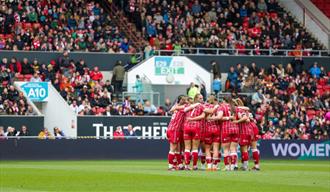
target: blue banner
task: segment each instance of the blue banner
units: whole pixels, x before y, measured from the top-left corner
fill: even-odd
[[[330,140],[317,141],[313,140],[261,140],[258,147],[260,152],[261,158],[266,159],[293,159],[306,160],[311,159],[320,160],[325,159],[329,160],[330,148]]]
[[[44,102],[48,100],[48,83],[46,82],[29,82],[22,85],[21,86],[22,89],[26,96],[27,97],[32,101],[39,102]]]

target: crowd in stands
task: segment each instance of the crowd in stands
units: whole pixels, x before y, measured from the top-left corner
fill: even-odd
[[[291,49],[296,50],[289,53],[292,55],[312,55],[318,53],[311,51],[321,49],[304,29],[296,24],[291,16],[282,9],[278,4],[276,0],[184,0],[177,1],[159,0],[147,0],[139,2],[114,0],[113,2],[120,8],[125,10],[126,15],[136,24],[137,28],[141,30],[144,36],[149,42],[145,49],[147,55],[155,50],[161,49],[179,51],[183,48],[192,48],[187,50],[194,53],[193,48],[226,48],[239,50],[238,54],[268,55],[269,51],[262,51],[259,49],[271,49],[273,55],[281,55],[286,54],[279,49]],[[215,51],[204,51],[199,53],[211,54]],[[246,49],[254,49],[254,52],[246,51]],[[220,51],[220,53],[231,53],[227,51]],[[298,50],[304,50],[304,52],[296,51]]]
[[[242,97],[246,105],[250,107],[258,122],[264,139],[281,139],[310,138],[317,139],[328,138],[330,127],[330,82],[329,73],[319,63],[305,63],[300,59],[295,59],[287,65],[273,64],[268,68],[258,68],[255,63],[249,64],[239,64],[230,68],[226,82],[222,82],[221,74],[216,68],[213,72],[215,79],[213,83],[213,93],[220,93],[224,90],[231,93],[234,98],[241,92],[249,92],[254,95],[247,97]],[[39,64],[37,60],[31,61],[24,59],[20,62],[14,58],[9,59],[3,58],[0,64],[1,70],[0,74],[1,82],[0,114],[31,115],[35,114],[32,107],[28,105],[22,93],[16,90],[12,84],[12,80],[45,81],[51,81],[53,85],[78,115],[104,115],[108,116],[115,115],[170,115],[168,112],[173,103],[168,98],[163,106],[156,106],[147,100],[141,100],[135,101],[128,96],[122,101],[118,101],[122,90],[122,79],[126,72],[122,64],[119,60],[113,69],[114,73],[112,80],[104,80],[103,75],[97,67],[90,69],[83,60],[73,61],[66,50],[62,56],[48,64]],[[206,98],[207,94],[204,85],[197,88],[193,83],[187,91],[187,95],[192,95],[201,92]],[[213,62],[213,67],[217,66],[216,62]]]
[[[94,1],[78,0],[69,1],[59,0],[52,1],[46,0],[24,0],[16,1],[0,1],[0,49],[6,50],[61,51],[65,49],[73,51],[91,51],[115,53],[133,53],[137,50],[131,45],[131,43],[119,29],[118,26],[114,25],[110,17],[100,5],[100,4]]]
[[[264,139],[322,139],[329,138],[330,130],[330,72],[327,72],[319,63],[308,64],[308,70],[303,70],[304,60],[296,59],[285,66],[272,64],[269,68],[258,68],[255,63],[248,65],[237,64],[237,67],[231,67],[225,85],[225,89],[232,92],[232,97],[237,97],[237,92],[254,92],[252,96],[244,98],[245,103],[252,111],[258,123]],[[216,76],[214,85],[218,85],[219,75]]]

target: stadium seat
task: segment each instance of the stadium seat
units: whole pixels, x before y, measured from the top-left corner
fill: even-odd
[[[28,74],[24,75],[25,82],[26,81],[31,81],[29,80],[33,77],[32,76],[31,74]]]
[[[20,74],[19,73],[16,77],[18,81],[25,81],[25,79],[24,75]]]

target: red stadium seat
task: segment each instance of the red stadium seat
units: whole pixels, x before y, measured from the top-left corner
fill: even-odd
[[[8,81],[3,81],[2,84],[3,87],[6,87],[8,85]]]
[[[19,73],[16,77],[18,81],[25,81],[24,75],[20,74]]]
[[[330,85],[326,85],[324,86],[323,87],[324,91],[330,91]]]
[[[318,83],[320,83],[318,84],[323,86],[327,84],[327,80],[324,78],[320,78]]]
[[[8,34],[4,37],[7,39],[13,39],[13,35],[12,34]]]
[[[27,81],[31,81],[29,80],[33,77],[32,76],[31,74],[27,74],[23,76],[25,77],[23,78]]]
[[[317,89],[323,89],[323,85],[317,85]]]

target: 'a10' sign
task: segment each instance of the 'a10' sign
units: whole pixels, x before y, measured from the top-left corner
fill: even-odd
[[[46,82],[29,82],[22,85],[21,86],[22,90],[24,91],[26,96],[32,101],[39,102],[43,102],[47,101],[48,97],[48,83]]]

